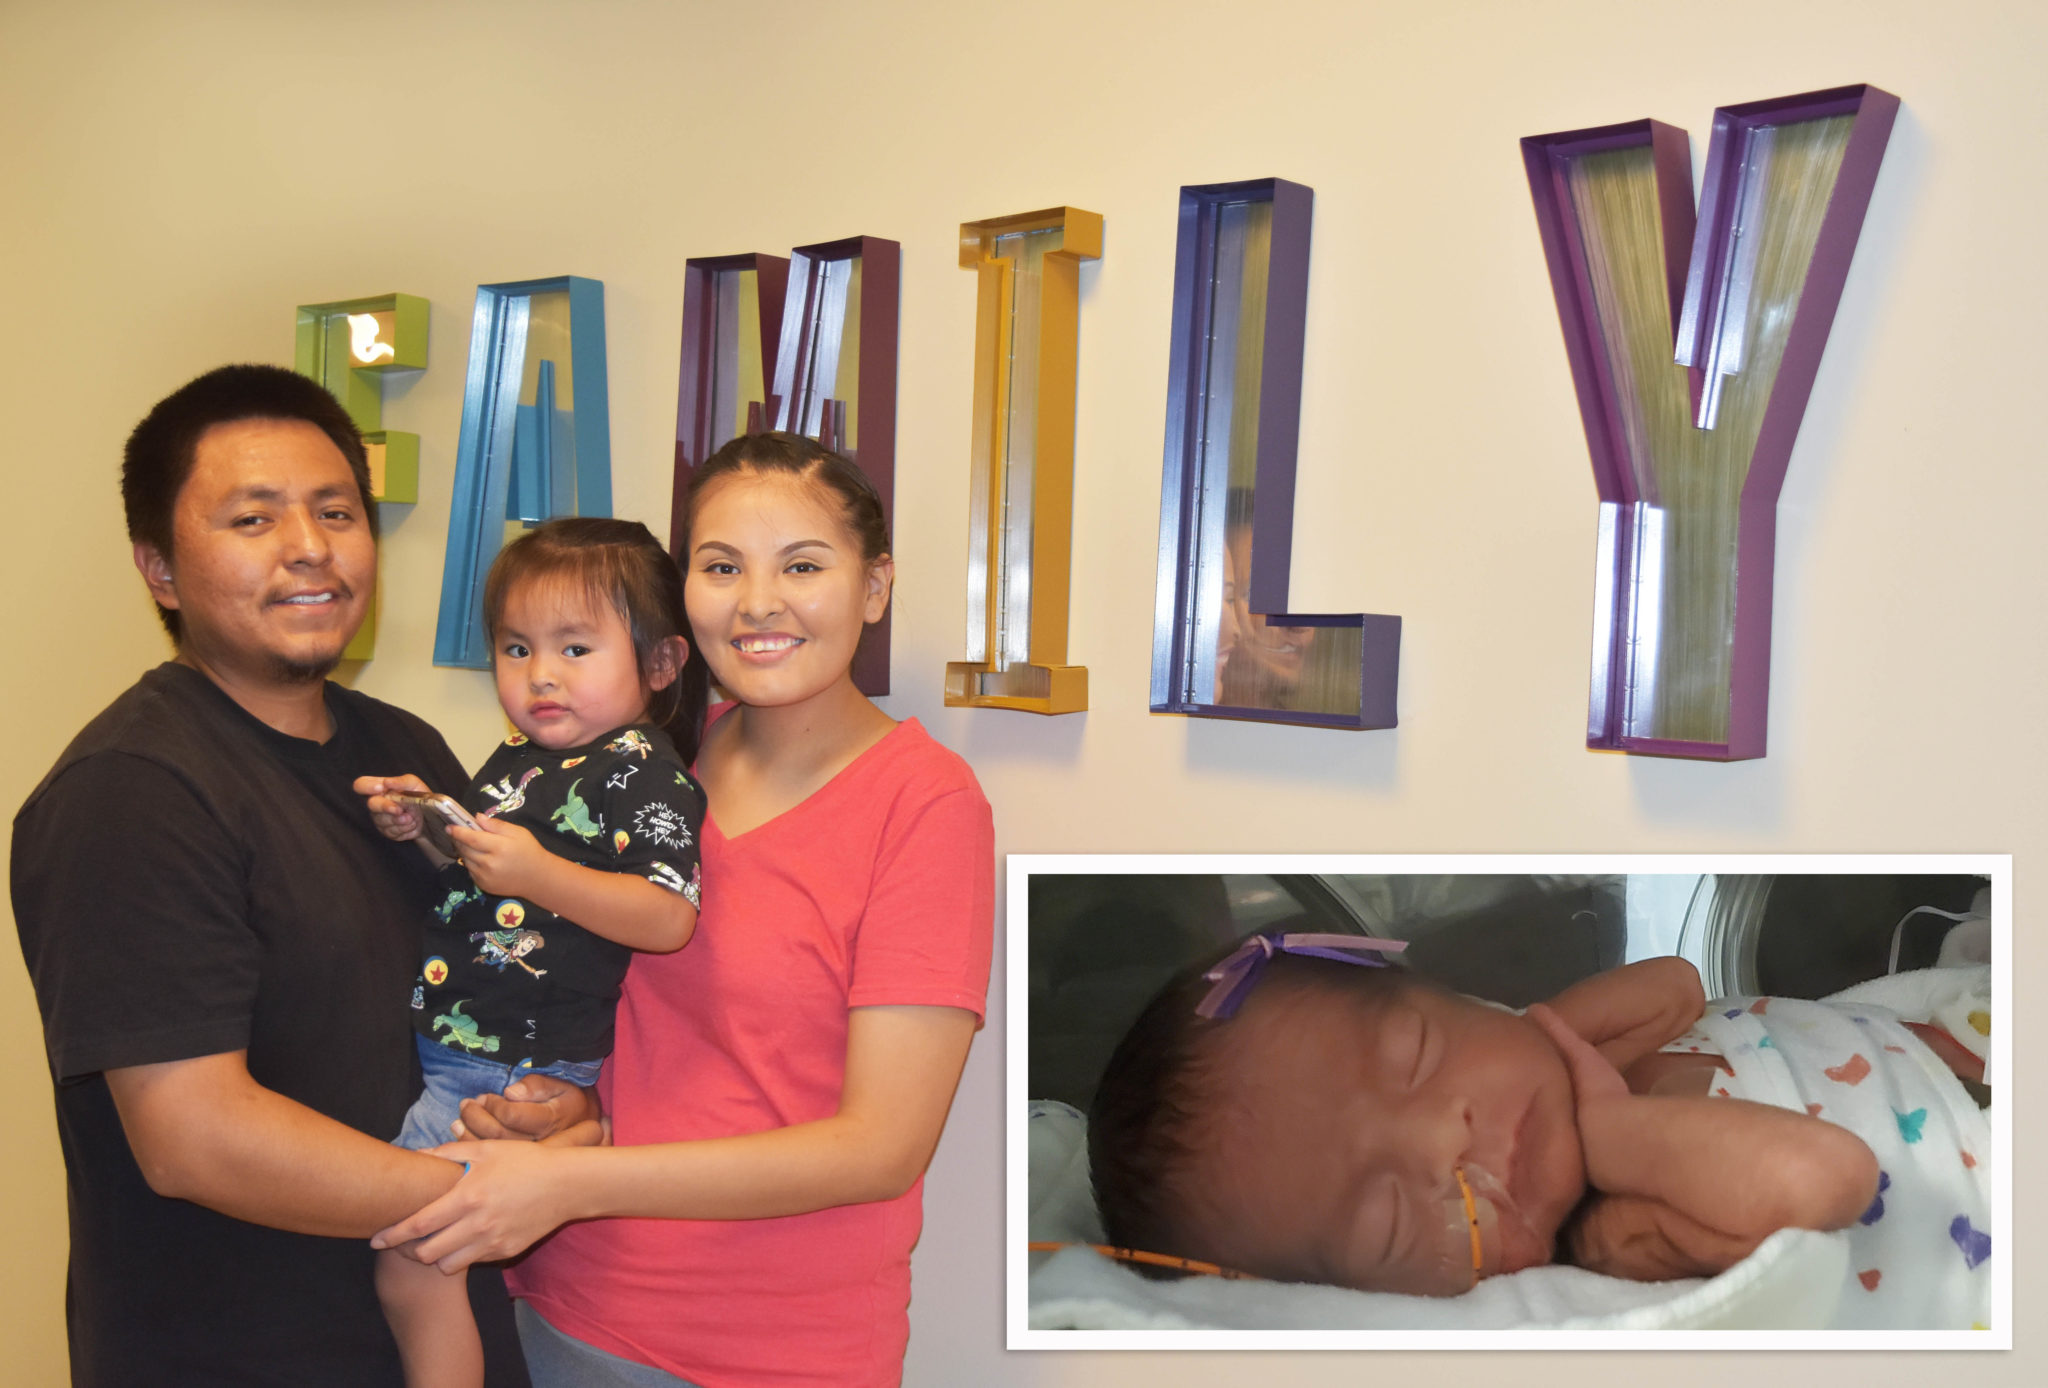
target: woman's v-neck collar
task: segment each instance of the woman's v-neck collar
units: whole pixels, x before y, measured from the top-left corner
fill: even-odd
[[[775,815],[736,835],[728,835],[717,822],[707,802],[704,826],[706,838],[714,834],[724,843],[732,845],[751,839],[794,818],[811,806],[831,795],[867,763],[878,756],[906,728],[918,724],[914,717],[899,720],[878,739],[865,748],[808,796]],[[729,706],[719,717],[727,716],[737,704]]]

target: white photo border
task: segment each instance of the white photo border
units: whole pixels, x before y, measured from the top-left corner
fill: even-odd
[[[1993,1027],[1990,1068],[2002,1097],[2012,1094],[2011,854],[1707,854],[1459,854],[1338,855],[1324,854],[1010,854],[1007,859],[1005,1151],[1006,1155],[1005,1296],[1006,1347],[1011,1350],[1680,1350],[2010,1350],[2013,1346],[2012,1118],[2009,1101],[1992,1104],[1994,1247],[2004,1251],[1993,1270],[1992,1321],[1989,1331],[1587,1331],[1179,1330],[1135,1331],[1031,1329],[1028,1321],[1028,911],[1030,877],[1039,874],[1570,874],[1976,874],[1991,881]]]

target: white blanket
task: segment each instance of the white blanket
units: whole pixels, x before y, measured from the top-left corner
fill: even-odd
[[[1712,1279],[1640,1284],[1569,1267],[1545,1267],[1487,1280],[1461,1298],[1427,1298],[1300,1284],[1196,1277],[1167,1281],[1144,1278],[1125,1265],[1077,1246],[1031,1256],[1029,1323],[1033,1329],[1385,1329],[1418,1330],[1544,1328],[1577,1329],[1796,1329],[1828,1324],[1847,1268],[1847,1246],[1841,1235],[1788,1230],[1775,1235],[1735,1269]],[[1064,1103],[1033,1101],[1030,1120],[1030,1240],[1093,1244],[1104,1237],[1087,1188],[1084,1116]]]

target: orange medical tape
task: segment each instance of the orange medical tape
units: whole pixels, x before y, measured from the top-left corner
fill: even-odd
[[[1454,1175],[1460,1190],[1469,1226],[1472,1262],[1476,1285],[1480,1277],[1483,1259],[1482,1239],[1477,1219],[1474,1197],[1461,1167],[1454,1167]]]
[[[1088,1247],[1101,1254],[1116,1260],[1149,1264],[1202,1275],[1241,1280],[1262,1280],[1253,1275],[1203,1261],[1133,1249],[1097,1244],[1075,1244],[1047,1241],[1033,1241],[1028,1244],[1029,1251],[1050,1251],[1073,1246]]]

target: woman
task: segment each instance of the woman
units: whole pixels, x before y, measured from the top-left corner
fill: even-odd
[[[897,724],[854,688],[850,666],[863,629],[885,612],[894,576],[878,496],[854,466],[803,438],[765,434],[734,440],[694,475],[683,560],[694,647],[686,677],[712,677],[734,702],[714,712],[696,768],[710,806],[703,840],[704,899],[696,941],[676,955],[636,957],[618,1012],[618,1043],[601,1088],[614,1146],[568,1147],[492,1141],[441,1149],[472,1167],[450,1194],[379,1237],[387,1243],[428,1235],[416,1255],[449,1270],[518,1253],[555,1227],[579,1220],[510,1274],[536,1383],[662,1383],[739,1384],[895,1384],[907,1339],[908,1255],[919,1231],[921,1183],[982,1011],[991,946],[993,835],[988,806],[967,766],[911,722]],[[464,1114],[474,1135],[509,1135],[496,1119],[532,1116],[470,1104]]]

